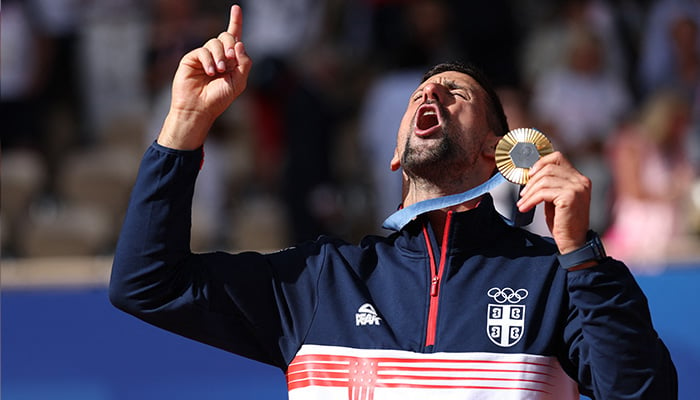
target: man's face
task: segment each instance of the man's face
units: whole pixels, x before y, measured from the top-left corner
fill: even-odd
[[[453,179],[455,174],[465,176],[473,172],[492,171],[494,167],[493,150],[498,139],[490,129],[487,122],[487,100],[486,93],[476,81],[468,75],[453,71],[448,71],[433,76],[419,86],[411,97],[399,129],[396,151],[391,166],[394,171],[401,167],[410,178],[424,179],[437,184],[446,179]]]

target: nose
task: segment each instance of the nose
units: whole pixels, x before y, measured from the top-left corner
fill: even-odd
[[[435,100],[440,103],[443,86],[437,83],[430,83],[425,85],[423,89],[423,98],[424,102],[431,100]]]

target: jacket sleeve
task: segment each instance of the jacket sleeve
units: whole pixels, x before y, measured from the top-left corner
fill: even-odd
[[[195,254],[190,251],[191,208],[195,182],[203,157],[203,150],[177,151],[154,144],[144,154],[115,253],[109,290],[110,300],[116,307],[149,323],[192,339],[259,361],[285,368],[289,353],[302,336],[315,302],[314,273],[305,268],[310,253],[297,248],[269,255],[248,252],[239,254],[217,253]]]
[[[646,298],[627,267],[621,262],[608,258],[599,265],[588,269],[567,272],[568,291],[570,298],[570,316],[565,332],[569,359],[573,367],[572,375],[577,377],[582,393],[595,399],[677,399],[677,374],[669,353],[653,327]]]

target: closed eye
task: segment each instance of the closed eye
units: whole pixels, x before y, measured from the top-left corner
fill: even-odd
[[[458,90],[452,90],[451,93],[455,96],[460,97],[466,100],[470,99],[469,93],[465,90],[460,89]]]

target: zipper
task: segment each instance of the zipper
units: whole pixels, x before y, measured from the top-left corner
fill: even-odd
[[[439,264],[436,264],[436,260],[431,242],[428,233],[427,228],[423,226],[424,235],[429,256],[431,273],[429,297],[430,303],[429,307],[425,346],[431,346],[435,344],[438,311],[440,290],[440,285],[445,267],[447,251],[447,245],[452,214],[451,210],[447,214],[443,235]]]

